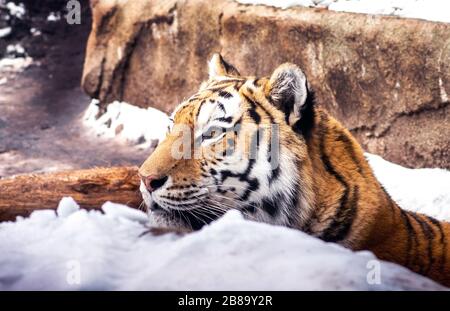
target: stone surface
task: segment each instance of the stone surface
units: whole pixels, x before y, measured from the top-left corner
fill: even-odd
[[[145,149],[105,137],[97,137],[92,131],[88,131],[82,119],[84,112],[91,99],[83,93],[80,86],[86,43],[90,32],[91,18],[88,0],[80,0],[82,11],[80,25],[69,25],[63,17],[58,21],[46,21],[50,11],[62,12],[67,4],[67,0],[21,0],[30,15],[22,20],[26,27],[38,29],[42,32],[38,36],[23,32],[14,33],[7,38],[0,38],[8,44],[21,44],[33,61],[24,71],[9,71],[0,69],[0,102],[0,180],[10,175],[110,166],[127,166],[140,165],[148,156],[152,149]],[[0,202],[5,196],[5,191],[0,190]]]
[[[92,0],[93,28],[89,39],[82,83],[86,93],[106,103],[116,100],[124,100],[139,106],[151,106],[170,112],[173,107],[197,89],[200,81],[206,78],[206,62],[213,52],[219,51],[245,75],[268,75],[282,62],[289,61],[298,64],[303,68],[316,92],[318,104],[324,106],[350,129],[367,151],[379,154],[391,161],[410,167],[437,167],[450,168],[450,24],[438,23],[392,17],[333,12],[319,9],[295,8],[284,10],[263,6],[242,5],[230,0],[184,0],[134,1]]]

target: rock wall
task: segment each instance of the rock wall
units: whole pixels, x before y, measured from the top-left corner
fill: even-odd
[[[350,129],[367,151],[379,154],[391,161],[410,167],[437,167],[450,168],[450,24],[438,23],[392,17],[333,12],[319,9],[295,8],[284,10],[263,6],[251,6],[239,4],[231,0],[163,0],[147,1],[91,0],[93,15],[93,28],[89,39],[82,83],[86,93],[106,104],[114,100],[124,100],[143,107],[152,106],[168,112],[177,104],[197,89],[201,81],[207,77],[206,62],[213,52],[219,51],[245,75],[269,75],[278,64],[287,61],[296,63],[304,69],[317,95],[317,102],[326,108]]]

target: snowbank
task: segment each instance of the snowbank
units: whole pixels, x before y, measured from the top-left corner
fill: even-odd
[[[437,284],[395,264],[378,261],[370,252],[354,252],[331,243],[327,243],[298,231],[244,220],[238,212],[232,212],[198,232],[181,237],[171,234],[162,236],[142,235],[147,229],[148,215],[122,205],[107,203],[102,207],[103,212],[81,210],[71,198],[63,198],[56,212],[50,210],[34,212],[29,218],[19,218],[14,222],[0,223],[0,290],[28,289],[93,290],[321,290],[429,290],[444,289]],[[444,219],[449,219],[450,188],[439,185],[449,185],[450,171],[430,169],[410,170],[388,162],[377,156],[367,154],[370,163],[387,190],[405,208],[422,211]]]
[[[446,0],[235,0],[244,4],[260,4],[284,8],[298,6],[328,8],[329,10],[350,12],[357,13],[373,14],[390,15],[408,18],[414,18],[450,23],[450,1]]]
[[[395,201],[404,209],[422,213],[429,215],[441,220],[450,221],[450,171],[436,168],[432,169],[428,168],[420,169],[409,169],[387,161],[377,155],[366,153],[366,157],[374,171],[375,175]]]
[[[106,112],[99,116],[99,101],[93,98],[83,117],[84,124],[94,132],[97,136],[109,138],[117,137],[118,139],[134,145],[138,145],[139,148],[146,148],[157,145],[160,140],[164,139],[169,125],[169,117],[163,112],[151,107],[145,109],[123,102],[116,101],[108,105]]]
[[[66,198],[60,205],[56,214],[52,211],[41,211],[33,213],[29,218],[10,223],[0,224],[0,290],[34,289],[85,290],[287,290],[436,290],[442,287],[397,265],[379,261],[369,252],[355,253],[334,244],[326,243],[295,230],[247,221],[236,211],[230,212],[218,221],[198,232],[181,237],[170,234],[157,237],[145,234],[146,228],[143,224],[147,219],[144,213],[117,204],[107,203],[102,208],[104,212],[79,210],[75,202]],[[379,279],[373,275],[379,271]]]

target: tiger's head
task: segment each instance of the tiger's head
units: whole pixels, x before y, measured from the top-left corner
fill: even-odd
[[[166,137],[142,165],[139,170],[141,181],[140,189],[149,211],[158,225],[176,227],[196,230],[222,215],[229,209],[238,209],[249,219],[300,228],[310,212],[313,198],[310,167],[304,135],[312,125],[314,112],[312,98],[305,75],[297,65],[287,63],[278,67],[270,77],[244,77],[218,54],[214,54],[209,63],[209,79],[202,84],[198,92],[179,105],[172,114],[172,125]]]

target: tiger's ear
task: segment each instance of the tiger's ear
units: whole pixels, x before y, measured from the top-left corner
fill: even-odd
[[[296,65],[290,63],[286,63],[279,66],[273,73],[265,88],[266,95],[277,108],[284,112],[286,121],[289,125],[294,126],[299,119],[303,118],[303,114],[306,110],[308,104],[312,104],[312,102],[308,100],[308,96],[312,96],[309,92],[308,87],[308,83],[305,75],[301,69]]]
[[[230,64],[226,62],[223,58],[219,53],[215,53],[212,57],[208,64],[209,72],[209,78],[211,79],[216,77],[217,76],[231,76],[229,75],[236,76],[240,76],[240,75],[236,68]]]

